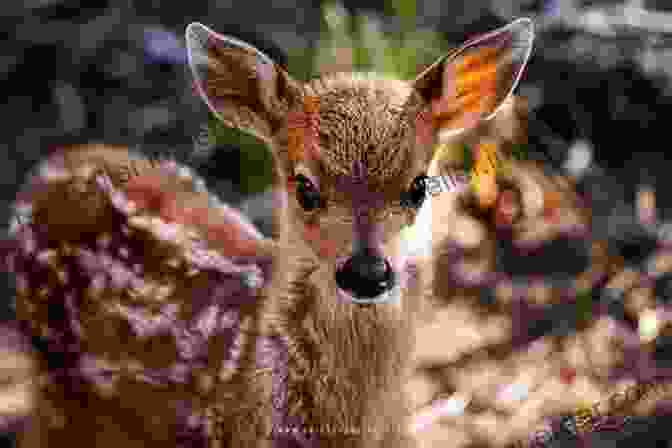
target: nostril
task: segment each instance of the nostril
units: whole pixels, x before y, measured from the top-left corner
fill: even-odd
[[[360,297],[374,297],[392,288],[394,284],[394,277],[392,268],[388,261],[381,257],[367,252],[361,252],[354,255],[339,268],[336,273],[336,281],[338,286],[343,289],[351,291],[356,295]]]
[[[383,258],[365,254],[360,254],[353,256],[350,260],[350,268],[354,273],[364,279],[375,281],[384,279],[387,270],[387,266],[386,262]]]

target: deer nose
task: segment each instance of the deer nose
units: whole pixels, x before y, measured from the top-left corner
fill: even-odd
[[[349,292],[358,297],[373,298],[391,289],[394,285],[394,274],[391,266],[384,258],[366,249],[357,252],[338,269],[336,273],[336,282],[339,288]]]

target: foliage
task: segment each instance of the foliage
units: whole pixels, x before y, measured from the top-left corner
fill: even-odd
[[[237,146],[240,152],[240,191],[246,194],[261,193],[271,185],[273,161],[270,151],[267,150],[264,143],[253,136],[244,132],[226,126],[211,113],[208,122],[208,130],[211,140],[215,142],[215,145],[233,145]]]
[[[353,55],[352,61],[353,69],[364,71],[374,71],[403,79],[409,79],[418,73],[419,67],[426,66],[448,50],[450,46],[443,40],[438,32],[417,27],[416,4],[415,0],[391,0],[390,7],[393,17],[385,18],[368,13],[352,16],[337,2],[324,3],[323,10],[327,27],[320,41],[320,50],[318,54],[316,68],[339,48],[351,48]]]

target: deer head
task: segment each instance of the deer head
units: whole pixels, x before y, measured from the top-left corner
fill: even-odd
[[[421,212],[424,198],[422,176],[427,172],[438,138],[463,132],[494,116],[517,85],[531,52],[533,37],[532,21],[523,18],[468,42],[438,60],[412,81],[396,80],[372,74],[333,74],[304,83],[294,80],[285,70],[256,48],[233,37],[220,34],[199,23],[192,23],[186,30],[189,60],[198,91],[212,112],[226,124],[251,133],[269,144],[277,166],[275,184],[291,194],[285,206],[289,214],[289,229],[307,253],[319,256],[319,265],[327,271],[324,283],[344,301],[365,304],[393,301],[399,286],[403,284],[404,256],[393,249],[396,238],[403,227],[412,223]],[[399,198],[410,193],[410,207],[403,207]]]

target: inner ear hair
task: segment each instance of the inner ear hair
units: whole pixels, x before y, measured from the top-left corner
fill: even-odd
[[[432,117],[432,123],[443,135],[449,133],[458,133],[465,128],[471,128],[484,119],[491,120],[512,93],[518,82],[531,54],[534,32],[532,21],[528,19],[518,19],[505,26],[471,40],[440,59],[420,74],[413,83],[415,89],[430,106]]]
[[[189,64],[199,93],[212,112],[227,125],[249,133],[271,144],[275,134],[284,123],[288,111],[294,108],[303,96],[303,88],[284,69],[255,47],[234,37],[220,34],[199,23],[191,23],[186,30],[186,36]]]

